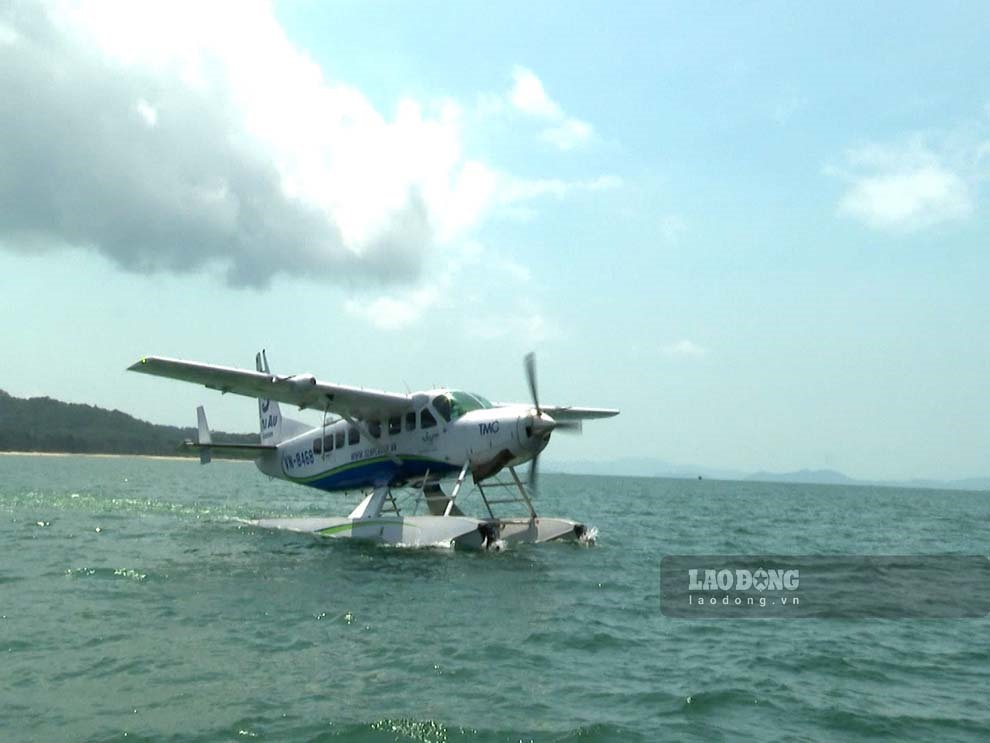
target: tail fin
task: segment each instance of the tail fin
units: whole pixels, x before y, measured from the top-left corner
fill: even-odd
[[[201,464],[208,464],[212,459],[213,450],[218,450],[222,457],[224,453],[238,455],[249,455],[254,458],[262,456],[269,450],[275,450],[275,445],[251,444],[213,443],[203,405],[197,406],[197,420],[198,432],[197,441],[186,440],[183,444],[184,447],[197,449],[199,453]]]
[[[282,416],[278,403],[268,399],[258,399],[261,444],[276,444],[283,440],[282,433]],[[256,371],[271,374],[264,349],[256,355]]]
[[[199,450],[201,464],[208,464],[211,460],[211,452],[209,447],[212,442],[204,407],[198,405],[197,410],[198,438]]]
[[[310,430],[312,426],[302,422],[284,418],[282,415],[277,401],[258,398],[261,444],[273,446],[278,444],[285,440]],[[264,349],[256,355],[256,370],[267,374],[271,374],[265,350]]]

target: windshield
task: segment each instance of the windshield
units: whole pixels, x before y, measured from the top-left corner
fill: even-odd
[[[447,421],[455,420],[470,411],[494,407],[487,399],[479,395],[462,391],[452,391],[436,397],[432,401],[434,409]]]

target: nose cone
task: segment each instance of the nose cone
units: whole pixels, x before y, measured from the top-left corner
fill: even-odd
[[[557,423],[546,413],[537,413],[535,409],[518,419],[518,427],[519,439],[524,447],[535,454],[541,451],[549,442],[551,434]]]

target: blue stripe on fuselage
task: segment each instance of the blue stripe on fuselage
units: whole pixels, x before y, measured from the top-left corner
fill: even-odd
[[[326,491],[356,489],[384,485],[395,485],[411,479],[425,475],[428,470],[431,475],[442,476],[460,471],[460,467],[436,460],[403,460],[400,466],[390,459],[376,460],[337,472],[332,471],[323,476],[308,482],[300,483]]]

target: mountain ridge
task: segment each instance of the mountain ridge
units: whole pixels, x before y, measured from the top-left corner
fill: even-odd
[[[36,452],[41,453],[128,454],[170,456],[197,456],[196,452],[182,448],[183,440],[197,438],[197,429],[155,424],[141,420],[119,410],[110,410],[87,404],[64,402],[48,397],[17,398],[0,389],[0,417],[5,424],[0,430],[0,451]],[[217,432],[218,436],[228,443],[259,443],[259,434],[232,434]]]

